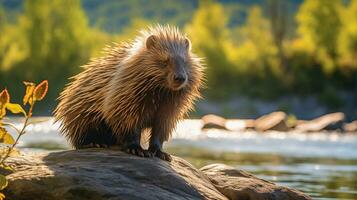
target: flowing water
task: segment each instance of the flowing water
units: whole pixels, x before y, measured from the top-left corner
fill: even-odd
[[[277,132],[262,133],[242,131],[231,132],[219,130],[200,131],[201,122],[197,120],[186,120],[179,124],[170,142],[166,144],[166,149],[173,154],[185,158],[197,167],[213,163],[224,163],[250,172],[259,177],[300,190],[310,195],[315,199],[357,199],[357,134],[329,133],[323,132],[319,133]],[[64,138],[58,134],[58,124],[53,124],[51,119],[44,122],[30,125],[28,132],[22,139],[20,145],[24,151],[36,151],[40,149],[54,150],[69,148]]]

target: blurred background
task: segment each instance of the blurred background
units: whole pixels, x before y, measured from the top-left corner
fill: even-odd
[[[357,0],[288,0],[232,0],[210,1],[187,0],[181,1],[144,0],[122,1],[109,0],[105,1],[95,0],[35,0],[31,1],[13,0],[0,0],[0,88],[8,87],[14,99],[20,99],[24,89],[21,80],[36,81],[48,79],[50,84],[49,96],[37,111],[44,115],[49,115],[56,104],[55,100],[66,83],[68,78],[81,71],[79,66],[87,63],[90,58],[101,56],[101,50],[105,45],[134,38],[139,29],[154,23],[178,25],[191,38],[195,52],[206,59],[208,84],[204,92],[205,99],[198,104],[196,113],[192,113],[193,118],[210,112],[228,117],[255,117],[274,110],[282,110],[302,118],[312,118],[332,111],[343,111],[351,120],[357,117]]]
[[[175,25],[188,34],[193,44],[193,51],[205,59],[207,70],[207,87],[203,92],[205,98],[197,102],[196,111],[190,114],[190,118],[199,118],[207,114],[215,114],[225,118],[210,115],[202,120],[187,120],[180,124],[167,148],[172,153],[184,157],[198,167],[211,163],[224,162],[241,169],[247,170],[263,178],[302,190],[317,199],[357,199],[357,121],[350,122],[357,119],[357,0],[181,0],[105,0],[0,0],[0,90],[8,88],[13,102],[21,102],[24,91],[23,80],[38,82],[49,79],[49,93],[44,101],[36,105],[35,116],[50,116],[57,103],[56,99],[70,77],[81,71],[80,66],[87,63],[90,58],[102,56],[101,50],[105,45],[134,38],[138,30],[155,23]],[[63,137],[58,135],[58,125],[53,125],[51,121],[29,126],[29,134],[25,135],[21,144],[24,149],[37,150],[42,149],[53,150],[69,148]],[[232,129],[224,118],[253,119],[275,111],[283,111],[255,121],[231,121]],[[336,122],[350,123],[350,134],[341,130],[341,123],[336,128]],[[324,118],[315,118],[333,112],[339,112]],[[303,128],[290,130],[301,123]],[[21,127],[21,119],[13,118]],[[311,118],[316,120],[306,124]],[[329,132],[326,127],[334,128]],[[208,130],[201,130],[205,125]]]

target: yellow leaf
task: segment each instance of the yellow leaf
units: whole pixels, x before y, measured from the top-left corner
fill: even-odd
[[[6,107],[1,105],[0,106],[0,119],[2,119],[6,114]]]
[[[6,106],[7,109],[11,111],[11,112],[15,114],[19,113],[23,113],[24,115],[25,116],[26,116],[26,112],[24,110],[21,106],[22,105],[10,103],[7,103]]]
[[[5,88],[0,94],[0,119],[2,119],[6,114],[6,110],[5,108],[6,104],[10,102],[10,96],[7,90]]]
[[[0,94],[0,104],[5,105],[5,104],[10,102],[10,96],[7,90],[8,89],[4,89]]]
[[[14,144],[15,141],[14,141],[13,137],[9,134],[5,128],[1,127],[0,128],[0,143],[8,144],[12,145],[10,144]]]
[[[25,84],[26,88],[26,89],[25,95],[23,99],[23,103],[25,106],[28,102],[31,106],[33,103],[33,93],[36,85],[34,83],[30,82],[24,82],[26,81],[22,82]]]
[[[0,200],[5,200],[5,195],[4,194],[0,192]]]
[[[13,168],[7,165],[2,164],[1,163],[0,168],[6,169],[5,170],[13,172],[15,170]]]
[[[0,174],[0,190],[2,190],[7,187],[8,183],[8,182],[5,176],[4,176]]]
[[[35,87],[34,92],[34,99],[35,101],[39,101],[43,99],[45,96],[48,90],[48,82],[49,81],[45,80],[43,81]]]

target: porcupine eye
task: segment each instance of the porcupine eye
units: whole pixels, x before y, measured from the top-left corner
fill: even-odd
[[[162,67],[164,67],[168,66],[169,62],[169,59],[168,58],[162,61],[161,62]]]

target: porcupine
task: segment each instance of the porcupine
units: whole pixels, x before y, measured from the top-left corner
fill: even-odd
[[[59,103],[54,113],[56,121],[61,121],[61,131],[75,148],[83,148],[89,145],[97,145],[104,146],[119,145],[126,151],[135,155],[149,157],[153,155],[165,160],[171,160],[170,155],[162,150],[163,142],[168,140],[178,121],[192,108],[196,99],[200,98],[200,89],[203,82],[203,72],[202,59],[191,52],[191,41],[175,27],[157,25],[141,31],[135,40],[107,47],[104,56],[96,59],[92,59],[88,64],[83,66],[84,71],[73,77],[59,97]],[[143,129],[151,129],[148,150],[143,149],[140,144]]]

